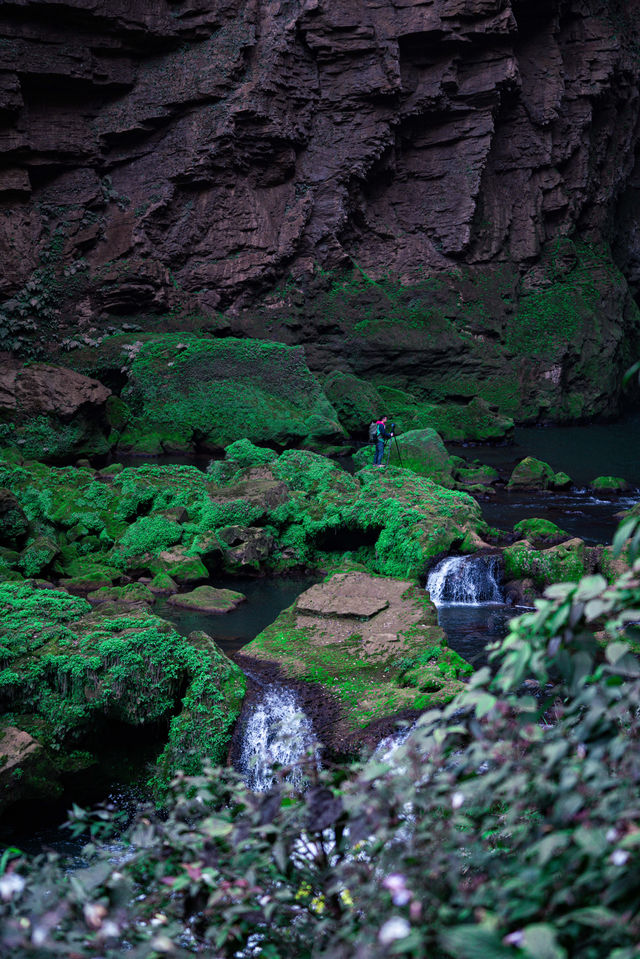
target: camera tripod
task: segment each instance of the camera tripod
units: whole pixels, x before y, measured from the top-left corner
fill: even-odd
[[[389,464],[392,446],[391,441],[386,441],[381,465],[386,468]],[[399,446],[395,434],[395,423],[391,423],[391,432],[394,434],[392,438],[395,444],[395,447],[399,462],[400,467],[403,468],[403,464]]]

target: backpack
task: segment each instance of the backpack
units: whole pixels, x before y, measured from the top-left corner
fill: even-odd
[[[373,421],[369,424],[368,431],[368,439],[369,443],[374,444],[377,442],[378,434],[377,421]]]

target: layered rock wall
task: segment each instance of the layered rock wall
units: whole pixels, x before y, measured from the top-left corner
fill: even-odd
[[[305,343],[305,333],[271,331],[263,296],[280,283],[286,305],[292,289],[310,299],[325,275],[351,269],[375,281],[387,276],[407,287],[433,275],[454,277],[456,304],[467,275],[492,277],[497,264],[510,266],[516,287],[528,270],[528,291],[549,283],[535,268],[551,243],[564,236],[615,246],[616,257],[635,285],[639,274],[637,141],[640,15],[638,5],[609,0],[246,0],[6,0],[0,11],[0,239],[2,250],[0,335],[6,348],[22,351],[45,333],[67,346],[130,319],[189,311],[226,314],[227,329]],[[606,291],[608,321],[624,332],[628,305]],[[262,312],[247,325],[242,313],[258,304]],[[311,340],[323,340],[322,324],[314,323]],[[326,369],[326,352],[311,361]]]

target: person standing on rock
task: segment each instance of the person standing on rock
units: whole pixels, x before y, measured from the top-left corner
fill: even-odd
[[[387,416],[385,415],[376,422],[376,444],[374,462],[374,466],[381,466],[384,452],[384,445],[385,441],[393,437],[394,433],[389,433],[386,428]]]

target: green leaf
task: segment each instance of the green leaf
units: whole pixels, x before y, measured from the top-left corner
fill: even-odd
[[[576,591],[575,598],[581,601],[587,601],[600,595],[607,587],[607,582],[602,575],[594,575],[581,578]]]
[[[629,647],[626,643],[620,642],[615,642],[608,644],[605,650],[605,655],[608,662],[614,664],[620,660],[625,654],[629,653]]]
[[[440,941],[443,947],[449,954],[457,959],[513,959],[514,955],[513,949],[503,945],[501,938],[496,932],[474,925],[464,925],[447,930],[440,934]]]
[[[569,839],[568,833],[556,832],[544,837],[535,848],[538,855],[538,860],[540,865],[545,865],[568,845]]]
[[[612,544],[613,548],[613,556],[618,557],[622,550],[627,540],[631,535],[640,521],[639,517],[633,517],[624,521],[619,527],[614,536]]]
[[[229,835],[233,829],[233,825],[228,821],[214,817],[208,817],[202,822],[201,827],[202,831],[208,836],[212,838],[220,838]]]
[[[550,924],[535,924],[525,928],[523,943],[525,954],[532,959],[566,959],[566,951],[557,944],[555,931]]]

